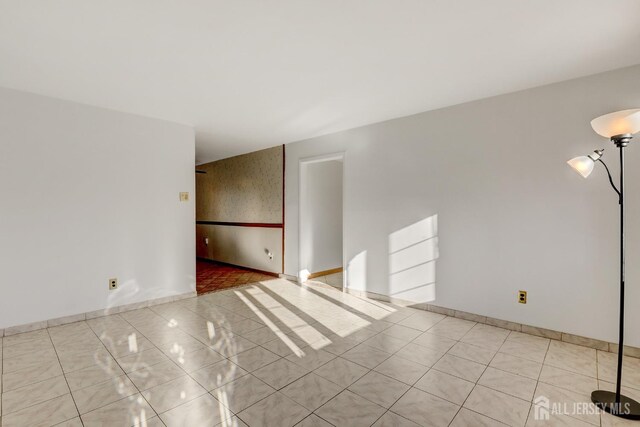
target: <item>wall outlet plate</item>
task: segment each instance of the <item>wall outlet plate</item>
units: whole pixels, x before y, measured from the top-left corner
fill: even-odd
[[[527,302],[527,291],[522,291],[521,289],[518,293],[518,302],[522,304],[526,304]]]
[[[109,290],[114,290],[118,288],[118,282],[117,278],[112,278],[110,279],[109,280]]]
[[[185,202],[189,200],[189,192],[181,192],[180,191],[179,196],[181,202]]]

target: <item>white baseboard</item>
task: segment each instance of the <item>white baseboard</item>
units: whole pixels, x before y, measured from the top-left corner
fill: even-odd
[[[157,305],[167,303],[197,296],[196,290],[178,295],[164,297],[140,302],[105,308],[105,309],[82,313],[43,321],[9,327],[0,330],[0,337],[13,335],[67,324],[96,318]]]
[[[618,353],[618,344],[572,334],[504,320],[476,314],[438,306],[426,303],[417,303],[367,291],[355,290],[346,288],[341,291],[360,297],[364,297],[380,301],[392,303],[400,306],[423,310],[489,325],[537,336],[578,345],[595,349],[614,353]],[[624,351],[624,355],[636,358],[640,358],[640,348],[631,346],[625,346]],[[313,286],[321,286],[316,281]]]

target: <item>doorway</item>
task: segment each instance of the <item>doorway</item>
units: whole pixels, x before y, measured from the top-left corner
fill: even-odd
[[[299,279],[304,282],[310,278],[339,288],[343,288],[343,219],[344,153],[300,160],[300,227],[299,258],[300,262]]]

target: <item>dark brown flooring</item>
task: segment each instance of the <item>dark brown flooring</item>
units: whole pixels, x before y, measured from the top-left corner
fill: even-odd
[[[196,269],[196,286],[198,295],[222,289],[243,285],[260,281],[271,280],[276,277],[264,274],[245,269],[211,261],[197,260]]]

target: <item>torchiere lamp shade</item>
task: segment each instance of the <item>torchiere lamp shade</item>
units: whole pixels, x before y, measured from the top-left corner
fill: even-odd
[[[628,134],[634,134],[640,131],[640,109],[629,109],[607,114],[594,119],[591,121],[591,125],[594,131],[603,137],[610,138],[614,136]]]

